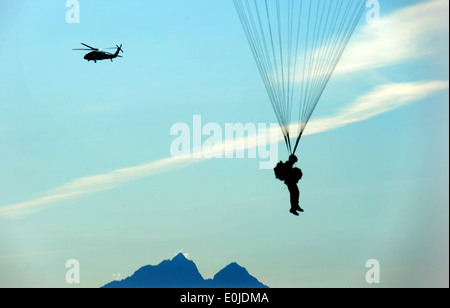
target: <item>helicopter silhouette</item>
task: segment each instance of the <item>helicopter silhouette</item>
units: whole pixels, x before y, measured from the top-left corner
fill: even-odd
[[[89,48],[88,49],[84,48],[80,49],[72,49],[75,50],[84,50],[91,51],[84,56],[84,59],[88,61],[94,61],[95,64],[98,61],[109,59],[113,62],[113,59],[119,57],[123,57],[119,55],[119,51],[123,53],[122,47],[122,43],[120,46],[116,45],[116,47],[108,48],[105,49],[116,49],[117,47],[117,51],[113,54],[113,53],[106,52],[101,49],[95,48],[83,43],[80,43],[84,46]]]

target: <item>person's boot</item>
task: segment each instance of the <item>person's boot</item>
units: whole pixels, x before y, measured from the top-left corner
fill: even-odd
[[[304,211],[298,204],[295,209],[297,211],[304,212]]]
[[[290,214],[291,213],[296,216],[300,216],[299,215],[295,209],[291,208],[290,210]]]

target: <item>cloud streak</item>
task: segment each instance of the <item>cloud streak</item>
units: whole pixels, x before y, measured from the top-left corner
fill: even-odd
[[[448,35],[449,5],[449,0],[431,0],[401,9],[389,15],[381,17],[379,21],[372,23],[367,23],[355,32],[336,68],[332,74],[336,75],[342,75],[387,67],[435,54],[446,52],[444,44],[436,44]],[[312,52],[312,63],[320,63],[326,59],[328,46],[322,46]],[[300,84],[304,78],[316,78],[328,75],[328,70],[321,72],[314,72],[309,75],[298,74],[296,82]],[[297,64],[305,61],[304,55],[300,55]]]
[[[188,155],[161,159],[137,166],[119,169],[103,174],[81,178],[63,185],[48,192],[45,196],[32,200],[0,207],[0,218],[18,218],[41,211],[62,201],[67,200],[94,193],[113,189],[132,181],[186,167],[205,160],[205,155],[211,158],[211,152],[203,153],[203,158],[193,158],[198,155]],[[394,110],[411,103],[425,98],[439,91],[448,89],[449,85],[448,81],[429,81],[425,82],[397,83],[382,85],[359,97],[354,101],[337,112],[335,115],[314,120],[308,125],[305,135],[311,135],[337,129],[355,123],[367,120],[381,114]],[[219,151],[223,153],[232,149],[236,151],[241,147],[248,149],[257,145],[256,136],[246,136],[246,143],[241,140],[226,140],[209,151]],[[269,130],[267,134],[276,135],[275,141],[279,142],[284,140],[278,128]],[[293,125],[294,129],[299,125]]]
[[[362,27],[360,31],[354,35],[350,44],[346,50],[335,72],[337,74],[345,74],[358,71],[374,69],[394,65],[408,60],[415,59],[442,51],[443,45],[437,44],[448,29],[449,9],[449,0],[432,0],[401,9],[387,16],[382,16],[378,22],[372,23]]]

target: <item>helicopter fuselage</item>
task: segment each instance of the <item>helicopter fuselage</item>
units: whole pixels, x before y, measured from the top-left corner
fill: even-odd
[[[84,56],[84,59],[88,61],[94,61],[94,62],[102,60],[111,59],[111,60],[117,57],[117,55],[109,53],[98,51],[92,51]]]

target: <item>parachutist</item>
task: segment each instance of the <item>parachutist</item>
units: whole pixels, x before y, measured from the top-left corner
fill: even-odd
[[[291,206],[290,213],[296,216],[300,216],[297,211],[304,212],[304,211],[299,205],[299,197],[300,193],[297,185],[303,174],[300,168],[294,168],[295,163],[297,163],[298,159],[295,155],[291,155],[288,161],[284,163],[282,162],[278,163],[274,170],[277,178],[282,181],[286,184],[290,193],[290,200]]]
[[[333,0],[271,1],[233,0],[247,38],[281,129],[289,153],[295,154],[305,130],[346,47],[359,22],[360,18],[366,10],[369,0],[355,0],[337,1]],[[280,162],[274,169],[276,177],[287,185],[290,193],[291,205],[290,213],[299,216],[298,211],[303,212],[298,203],[300,193],[297,185],[302,176],[302,171],[293,165],[298,161],[294,154],[286,163]],[[294,132],[294,127],[296,136],[295,147],[291,142]],[[299,114],[297,120],[291,117],[295,114]],[[298,125],[293,125],[295,120]]]

